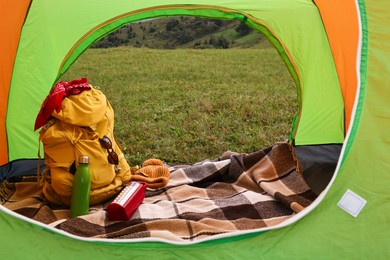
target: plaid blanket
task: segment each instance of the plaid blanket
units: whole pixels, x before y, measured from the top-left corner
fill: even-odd
[[[229,153],[214,161],[205,161],[187,167],[182,166],[172,171],[170,179],[166,187],[157,190],[147,189],[145,199],[129,221],[109,221],[106,216],[105,208],[108,203],[92,207],[88,215],[75,218],[69,218],[69,209],[49,204],[38,190],[35,182],[2,183],[2,191],[3,205],[18,213],[69,233],[84,237],[125,239],[138,238],[160,238],[164,240],[180,242],[200,241],[216,235],[232,232],[259,229],[279,224],[308,206],[317,197],[306,184],[301,174],[291,146],[286,143],[278,143],[273,146],[253,153],[245,154]]]

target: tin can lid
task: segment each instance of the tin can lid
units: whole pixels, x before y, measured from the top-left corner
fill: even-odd
[[[79,160],[79,164],[80,163],[88,164],[89,162],[89,157],[84,155],[82,156],[80,156]]]

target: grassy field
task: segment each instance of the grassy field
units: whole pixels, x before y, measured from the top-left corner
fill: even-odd
[[[104,49],[88,49],[61,79],[70,80],[86,76],[92,85],[99,86],[106,95],[115,111],[115,135],[123,149],[130,165],[140,164],[143,160],[153,157],[161,159],[168,163],[193,163],[217,157],[225,151],[250,152],[269,146],[278,141],[286,140],[291,130],[291,120],[298,110],[295,85],[286,67],[274,49],[234,49],[220,50],[216,49],[198,50],[187,49],[163,50],[124,47]]]

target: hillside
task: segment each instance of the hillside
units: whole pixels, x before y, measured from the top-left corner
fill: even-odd
[[[105,48],[123,46],[143,47],[159,49],[193,48],[197,49],[218,48],[246,48],[255,46],[261,48],[267,48],[271,46],[268,40],[262,33],[252,29],[242,24],[238,21],[224,20],[217,20],[194,17],[180,16],[182,17],[172,17],[147,20],[129,24],[110,34],[94,44],[91,48]]]

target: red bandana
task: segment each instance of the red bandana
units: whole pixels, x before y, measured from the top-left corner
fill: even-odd
[[[79,95],[82,91],[91,89],[86,78],[82,78],[77,80],[73,80],[69,82],[65,82],[61,81],[56,84],[52,89],[49,94],[44,101],[42,105],[35,122],[34,131],[38,129],[44,125],[52,114],[55,109],[58,114],[62,108],[62,102],[64,98],[73,95]]]

